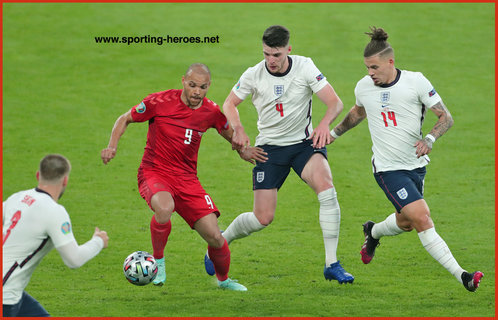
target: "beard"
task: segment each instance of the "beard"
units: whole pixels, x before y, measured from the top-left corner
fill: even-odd
[[[63,187],[63,188],[58,198],[59,201],[62,197],[65,191],[66,187]]]

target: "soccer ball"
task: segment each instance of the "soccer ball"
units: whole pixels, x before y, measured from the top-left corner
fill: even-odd
[[[135,285],[141,286],[146,285],[153,281],[157,275],[158,271],[157,263],[153,256],[147,252],[143,251],[136,251],[129,255],[125,260],[123,266],[123,271],[126,278],[129,282]]]

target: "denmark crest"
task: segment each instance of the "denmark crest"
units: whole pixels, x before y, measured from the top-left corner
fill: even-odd
[[[275,95],[280,96],[284,93],[284,85],[274,85],[274,91]]]
[[[397,195],[398,195],[400,199],[404,200],[407,199],[408,195],[408,194],[405,188],[403,188],[397,191]]]
[[[257,172],[256,179],[257,182],[260,183],[264,180],[264,172]]]

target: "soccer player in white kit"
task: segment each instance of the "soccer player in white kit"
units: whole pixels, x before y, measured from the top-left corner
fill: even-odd
[[[425,167],[429,162],[429,155],[435,141],[445,133],[453,124],[452,116],[431,83],[419,72],[413,72],[397,69],[394,65],[394,51],[387,41],[388,36],[383,29],[373,27],[371,33],[366,33],[372,38],[364,51],[364,61],[369,74],[358,82],[355,89],[356,103],[345,117],[330,133],[333,141],[367,117],[373,146],[372,166],[376,181],[396,208],[396,212],[388,216],[384,221],[377,223],[368,220],[363,226],[365,241],[360,252],[363,263],[368,264],[374,256],[381,236],[393,236],[415,229],[424,248],[460,282],[468,291],[476,291],[484,274],[479,271],[469,273],[460,267],[443,239],[437,233],[430,215],[429,207],[423,197],[424,180],[426,171]],[[422,134],[422,124],[428,107],[439,118],[429,133],[423,139]]]
[[[60,254],[65,264],[71,268],[78,268],[97,255],[102,249],[107,247],[108,241],[107,233],[96,228],[92,239],[79,247],[73,235],[71,222],[68,214],[64,207],[57,202],[62,195],[68,182],[70,167],[69,161],[61,155],[49,154],[42,159],[37,174],[38,184],[37,188],[18,192],[10,196],[3,204],[3,317],[49,317],[49,313],[32,297],[24,291],[36,267],[46,255],[55,247]]]
[[[253,171],[254,206],[253,211],[240,214],[223,233],[228,242],[247,236],[268,226],[274,218],[277,200],[277,193],[292,168],[316,193],[320,204],[319,219],[323,234],[325,250],[325,262],[324,275],[327,280],[336,280],[340,283],[353,283],[354,277],[343,269],[336,256],[340,225],[340,209],[327,158],[326,144],[330,143],[329,125],[335,120],[343,108],[342,102],[324,76],[309,58],[296,55],[289,55],[291,48],[289,44],[290,33],[285,27],[275,25],[266,29],[263,35],[263,48],[264,60],[245,71],[224,102],[223,110],[234,130],[231,147],[240,150],[250,146],[250,140],[244,130],[236,107],[250,95],[259,117],[257,124],[259,132],[255,145],[261,147],[267,154],[267,161],[258,161]],[[328,108],[317,128],[312,128],[312,96],[314,92]],[[205,262],[207,274],[213,274],[212,264],[206,255]]]

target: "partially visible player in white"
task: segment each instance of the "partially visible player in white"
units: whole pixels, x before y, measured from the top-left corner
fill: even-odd
[[[479,271],[469,273],[460,267],[443,239],[436,232],[429,208],[423,197],[426,166],[429,162],[429,155],[435,141],[443,135],[453,124],[452,116],[431,83],[419,72],[413,72],[397,69],[394,64],[394,51],[387,41],[388,36],[383,29],[373,27],[371,33],[367,33],[371,38],[364,51],[364,62],[369,74],[358,82],[355,89],[356,103],[345,117],[330,133],[333,141],[350,129],[359,124],[366,117],[373,145],[372,165],[375,179],[397,211],[388,216],[384,221],[377,223],[368,220],[363,226],[365,241],[360,252],[362,260],[365,264],[371,263],[381,236],[394,236],[415,229],[422,244],[429,254],[451,273],[468,291],[476,291],[484,274]],[[428,108],[439,118],[426,137],[422,137],[422,124]]]
[[[32,297],[25,290],[36,267],[51,249],[56,248],[67,266],[71,268],[78,268],[97,255],[102,249],[107,247],[108,243],[107,233],[96,228],[91,240],[80,246],[75,240],[69,215],[63,206],[57,203],[67,186],[71,167],[69,162],[64,156],[56,154],[50,154],[41,159],[39,171],[35,174],[39,183],[36,188],[15,193],[3,202],[3,317],[49,317],[49,313]]]
[[[268,154],[266,162],[258,162],[253,171],[254,206],[253,211],[240,214],[223,233],[228,242],[247,236],[268,226],[274,218],[277,202],[277,193],[292,168],[313,190],[317,195],[320,206],[319,213],[319,220],[322,230],[325,249],[325,262],[324,275],[327,280],[336,280],[340,283],[352,283],[355,278],[344,270],[337,258],[337,252],[340,224],[340,209],[327,157],[326,144],[330,143],[329,125],[334,121],[343,109],[343,104],[331,85],[310,58],[297,55],[290,55],[291,47],[289,43],[290,34],[286,27],[275,25],[265,29],[262,40],[264,60],[245,71],[224,102],[223,110],[234,130],[232,145],[233,149],[242,150],[250,145],[250,140],[243,127],[236,107],[244,100],[252,94],[252,102],[258,113],[257,125],[259,132],[255,145],[262,148]],[[325,114],[316,128],[312,127],[312,97],[314,93],[327,107]],[[206,271],[211,274],[209,261],[206,256]]]

